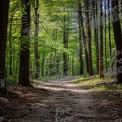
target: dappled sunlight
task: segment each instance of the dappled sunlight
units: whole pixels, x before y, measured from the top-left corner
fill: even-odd
[[[122,35],[121,31],[122,27],[122,0],[0,0],[0,122],[118,122],[122,121]]]
[[[118,115],[118,111],[121,110],[121,100],[116,97],[120,95],[118,93],[114,94],[111,92],[106,92],[94,91],[94,92],[82,86],[79,86],[79,83],[75,83],[77,84],[70,82],[73,80],[70,78],[64,78],[64,79],[60,81],[60,80],[46,82],[34,83],[34,88],[18,87],[15,88],[10,91],[12,92],[10,96],[6,101],[6,98],[0,98],[1,105],[3,105],[7,106],[7,108],[5,107],[6,111],[8,111],[8,115],[12,112],[14,113],[13,117],[23,116],[24,120],[29,120],[34,118],[36,121],[38,118],[39,122],[41,117],[42,122],[44,120],[49,120],[49,122],[51,122],[55,121],[55,116],[60,114],[64,117],[73,118],[71,119],[76,119],[76,122],[80,120],[95,120],[97,116],[98,120],[107,120],[116,119],[116,117],[117,116],[121,116],[122,115]],[[4,114],[4,106],[1,106],[0,110],[1,109]],[[115,116],[113,112],[117,112]],[[65,114],[65,111],[69,112]]]
[[[37,84],[39,85],[35,87],[39,88],[42,88],[47,90],[58,91],[75,92],[73,93],[86,93],[90,91],[83,89],[81,89],[79,85],[74,83],[69,82],[67,78],[65,79],[61,80],[63,81],[58,80],[60,81],[56,80],[58,81],[52,81],[44,83],[39,84],[41,85]],[[70,77],[69,80],[71,79]]]
[[[42,86],[38,86],[38,88],[43,88],[47,90],[58,91],[67,91],[79,93],[87,93],[89,91],[87,90],[83,90],[77,89],[77,90],[70,88],[62,88],[56,87]]]

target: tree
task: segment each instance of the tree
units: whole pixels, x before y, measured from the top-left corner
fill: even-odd
[[[82,75],[83,73],[83,57],[82,56],[83,52],[82,39],[82,20],[83,22],[81,15],[82,17],[81,8],[81,2],[82,1],[78,0],[78,16],[79,30],[79,60],[80,66],[80,70],[79,74]]]
[[[96,54],[96,66],[97,74],[99,74],[99,47],[98,34],[98,22],[97,24],[98,20],[97,21],[98,17],[98,14],[97,16],[98,11],[97,6],[97,1],[96,0],[92,0],[92,4],[93,14],[93,21],[94,25],[93,23],[94,27],[94,36],[95,46],[96,50],[95,48]]]
[[[110,56],[112,56],[112,50],[111,37],[111,25],[110,21],[111,15],[110,17],[111,13],[110,11],[108,13],[108,23],[109,21],[108,28],[108,32],[109,38],[108,36],[109,42],[109,47],[110,51],[108,52],[110,52]],[[110,9],[110,0],[108,0],[108,9],[109,11]]]
[[[86,68],[88,74],[89,71],[89,66],[88,55],[88,51],[86,39],[85,31],[85,27],[83,23],[83,18],[82,9],[80,12],[81,16],[80,20],[81,18],[81,29],[83,41],[84,47],[85,56],[86,64]]]
[[[39,7],[38,9],[39,5],[39,0],[35,0],[37,1],[34,1],[34,5],[35,15],[35,23],[34,21],[35,25],[35,42],[34,46],[35,52],[35,78],[38,78],[39,76],[40,68],[39,64],[39,60],[38,47],[38,39],[37,41],[38,36],[39,24],[39,15],[38,11]]]
[[[116,45],[116,50],[117,54],[116,59],[117,73],[117,81],[118,83],[122,83],[122,40],[121,27],[119,15],[118,0],[112,0],[112,21],[113,25],[114,37]]]
[[[11,60],[13,59],[12,56],[13,51],[12,50],[12,37],[11,39],[12,33],[12,26],[13,14],[12,14],[10,18],[9,29],[9,57],[10,55],[9,60],[9,74],[12,75],[13,74],[12,65],[13,61]]]
[[[25,86],[31,86],[29,76],[29,67],[30,51],[30,45],[29,41],[30,27],[30,5],[29,0],[22,0],[21,3],[22,1],[22,6],[24,9],[23,14],[22,12],[21,25],[21,37],[20,52],[20,57],[19,72],[19,81],[18,85]]]
[[[102,8],[103,10],[102,5],[103,4],[102,0],[101,0],[100,5],[101,3],[100,8],[100,51],[99,56],[100,54],[99,59],[100,57],[99,62],[99,72],[100,78],[103,78],[104,77],[103,70],[104,66],[103,65],[104,61],[103,60],[103,23],[102,19],[103,15],[103,11]]]
[[[91,50],[92,52],[91,47],[91,33],[90,20],[90,9],[88,0],[85,0],[85,7],[86,21],[86,40],[88,52],[88,57],[89,71],[89,75],[93,75],[92,61],[92,54]]]
[[[64,48],[68,48],[68,28],[66,24],[66,15],[64,15],[63,18],[63,40]],[[68,58],[66,52],[63,52],[63,72],[64,76],[67,76],[68,74]],[[64,11],[65,13],[65,10]]]
[[[5,67],[5,53],[6,49],[7,35],[7,31],[8,17],[9,4],[9,0],[2,1],[2,0],[0,2],[0,92],[4,92],[4,93],[6,92],[6,88],[5,77],[6,73],[4,72],[6,72]]]

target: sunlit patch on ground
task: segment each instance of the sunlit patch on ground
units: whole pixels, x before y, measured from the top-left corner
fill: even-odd
[[[75,78],[71,77],[67,77],[69,78],[58,79],[60,80],[46,82],[42,83],[38,82],[36,86],[36,82],[35,84],[35,88],[28,88],[20,87],[13,89],[11,89],[11,93],[9,93],[8,97],[0,97],[0,119],[3,121],[24,122],[54,122],[58,121],[77,122],[97,122],[95,121],[102,122],[118,122],[122,120],[122,115],[121,113],[122,107],[120,95],[118,92],[102,91],[92,91],[87,88],[83,86],[80,86],[79,83],[75,83],[71,82]],[[86,82],[89,80],[91,79],[87,79]],[[85,82],[85,78],[84,81]]]

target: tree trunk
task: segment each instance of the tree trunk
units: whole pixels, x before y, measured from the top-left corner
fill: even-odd
[[[78,3],[78,16],[79,30],[79,60],[80,66],[80,70],[79,74],[82,75],[83,75],[83,59],[82,55],[83,51],[82,40],[82,36],[81,33],[82,35],[82,30],[80,29],[82,29],[81,25],[81,21],[84,21],[80,19],[82,18],[81,15],[82,17],[81,10],[81,1],[79,0]]]
[[[12,69],[12,51],[13,53],[12,48],[12,41],[11,43],[12,39],[11,41],[12,31],[12,26],[13,14],[10,19],[9,32],[9,75],[12,75],[13,74]]]
[[[29,67],[30,53],[30,49],[29,51],[30,46],[29,42],[30,26],[30,7],[29,0],[22,0],[22,7],[25,8],[23,13],[21,23],[22,23],[21,30],[21,37],[20,52],[20,57],[19,72],[19,81],[18,85],[25,86],[31,86],[29,76]]]
[[[118,0],[112,0],[112,21],[113,25],[114,37],[116,45],[117,57],[116,58],[117,72],[117,81],[118,83],[122,83],[122,39],[121,28],[119,16],[118,5]]]
[[[92,62],[92,58],[91,45],[91,33],[90,22],[89,11],[90,13],[89,9],[90,11],[89,6],[88,0],[85,0],[85,9],[86,13],[85,11],[86,17],[86,39],[88,52],[88,56],[89,70],[89,75],[93,75]]]
[[[6,49],[7,35],[7,31],[8,17],[9,4],[9,0],[5,0],[3,1],[1,0],[0,3],[0,92],[6,93],[6,86],[5,77],[6,73],[5,66],[5,53]]]
[[[38,11],[39,1],[37,0],[34,2],[35,16],[35,23],[34,21],[35,25],[35,36],[34,34],[35,38],[34,48],[35,50],[35,78],[38,78],[39,77],[40,69],[39,60],[38,47],[38,39],[37,41],[38,36],[39,22],[39,15]]]
[[[42,65],[41,66],[42,72],[41,73],[43,78],[45,75],[44,71],[45,73],[45,51],[43,51],[42,54]]]
[[[52,75],[53,77],[52,67],[53,69],[52,62],[53,64],[52,59],[53,57],[51,52],[50,56],[50,60],[49,67],[49,73],[50,79]]]
[[[106,14],[107,10],[106,5],[107,5],[107,1],[104,1],[104,8],[105,10],[104,15],[105,13],[104,18],[105,26],[104,27],[104,31],[105,45],[105,67],[107,70],[108,65],[107,56],[107,32],[106,19]]]
[[[82,19],[81,24],[81,28],[83,40],[84,47],[85,57],[86,62],[86,66],[87,74],[89,72],[89,68],[88,57],[88,53],[86,39],[85,32],[83,23],[83,19],[82,10],[81,11],[81,21]]]
[[[102,16],[103,18],[102,5],[102,0],[101,0],[100,13],[100,54],[99,59],[100,57],[99,62],[100,60],[99,67],[99,72],[100,78],[103,78],[104,76],[103,71],[103,66],[104,68],[103,64],[104,66],[103,62],[104,64],[103,57],[103,21],[101,20],[103,20]]]
[[[93,16],[94,28],[94,34],[95,46],[96,50],[95,48],[96,52],[96,64],[97,74],[99,74],[99,47],[98,34],[98,25],[97,21],[98,23],[97,17],[98,19],[97,14],[97,1],[93,0],[92,1],[92,6],[94,10],[93,12]]]
[[[72,76],[76,75],[75,74],[74,67],[74,53],[72,56]]]
[[[109,10],[109,13],[108,13],[108,23],[110,23],[108,24],[108,33],[110,33],[108,34],[109,35],[109,51],[110,51],[110,59],[112,57],[112,46],[111,45],[113,45],[111,44],[111,22],[110,22],[110,19],[111,17],[110,16],[111,14],[110,14],[110,0],[108,0],[108,10]],[[111,60],[111,59],[110,60]]]
[[[68,48],[68,41],[67,34],[66,21],[66,16],[64,14],[63,19],[64,26],[63,29],[63,40],[64,48]],[[68,74],[68,60],[67,55],[64,51],[63,56],[63,72],[64,76],[67,76]]]

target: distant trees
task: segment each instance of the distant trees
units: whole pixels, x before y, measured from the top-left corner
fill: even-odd
[[[6,48],[8,15],[8,0],[4,2],[0,2],[0,41],[0,77],[1,81],[5,81],[5,65],[6,65],[8,78],[15,77],[17,78],[15,80],[19,79],[18,85],[27,86],[31,86],[30,79],[32,78],[47,79],[51,79],[69,75],[91,75],[95,74],[100,75],[100,79],[107,75],[113,75],[114,71],[112,70],[117,70],[117,81],[120,82],[122,81],[121,64],[122,53],[120,53],[122,49],[122,45],[120,40],[122,40],[120,15],[121,7],[118,5],[121,4],[121,0],[107,0],[109,1],[101,0],[98,1],[94,0],[77,0],[77,3],[75,0],[69,1],[65,0],[59,1],[53,1],[41,2],[44,4],[39,4],[41,0],[21,0],[21,2],[17,1],[15,2],[11,1],[10,8],[10,19],[8,31],[8,36],[7,51]],[[112,63],[117,63],[117,69],[111,68],[111,60],[114,61],[116,60],[112,57],[112,51],[115,50],[115,42],[116,46],[117,55],[116,59],[118,61]],[[7,54],[6,57],[6,64],[5,63],[5,50]],[[31,2],[33,3],[32,10],[30,7]],[[41,12],[39,12],[40,6],[41,8]],[[20,45],[20,50],[17,49]],[[5,83],[1,82],[2,86]],[[31,17],[30,16],[31,10],[32,12]],[[19,69],[17,68],[19,63]]]
[[[9,4],[9,0],[2,1],[2,0],[0,2],[0,92],[6,92],[6,87],[5,78],[6,74],[5,63],[5,53],[6,49],[7,35],[7,31],[8,17]]]

